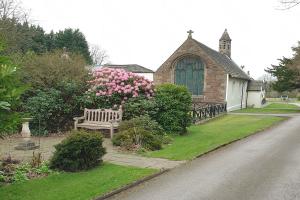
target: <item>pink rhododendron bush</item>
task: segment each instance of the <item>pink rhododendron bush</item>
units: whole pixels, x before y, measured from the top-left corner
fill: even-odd
[[[151,98],[154,94],[154,86],[152,82],[148,80],[141,76],[135,74],[131,72],[128,72],[122,69],[104,68],[100,68],[92,71],[92,80],[89,81],[91,87],[88,92],[90,100],[92,105],[89,107],[96,107],[100,108],[109,107],[116,107],[117,105],[124,104],[128,99],[140,97],[145,98]]]

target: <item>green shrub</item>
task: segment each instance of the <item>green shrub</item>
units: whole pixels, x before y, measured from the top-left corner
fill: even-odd
[[[81,55],[69,52],[67,57],[61,56],[65,54],[60,50],[55,50],[57,51],[43,53],[39,55],[32,52],[28,52],[20,61],[21,69],[21,75],[24,83],[30,84],[34,89],[55,88],[62,82],[71,82],[81,83],[85,82],[88,78],[88,71],[86,67],[86,63],[84,59]]]
[[[192,104],[192,100],[191,95],[187,88],[184,86],[179,86],[172,84],[163,84],[158,86],[156,92],[155,99],[158,110],[159,111],[156,116],[156,121],[163,127],[165,131],[177,133],[182,134],[186,133],[186,128],[191,124],[192,118],[189,112],[190,112]]]
[[[141,97],[137,98],[131,98],[127,101],[126,102],[123,107],[124,112],[123,115],[123,119],[128,120],[133,118],[136,117],[144,115],[148,115],[152,118],[155,117],[158,111],[155,100],[154,98],[149,99],[145,97]]]
[[[49,89],[44,91],[40,90],[37,91],[35,96],[28,98],[25,107],[26,111],[33,117],[33,121],[30,124],[32,131],[33,135],[37,135],[39,134],[44,135],[48,133],[57,132],[68,130],[73,126],[73,117],[77,116],[82,115],[82,111],[84,107],[84,96],[85,86],[75,83],[69,82],[67,83],[62,83],[56,88]]]
[[[161,126],[157,122],[152,120],[149,116],[142,116],[131,119],[124,121],[120,124],[119,131],[113,138],[113,144],[125,148],[129,150],[137,150],[141,148],[144,148],[148,150],[156,150],[161,149],[164,141],[165,133]]]
[[[49,167],[48,163],[46,162],[42,162],[41,165],[35,168],[33,168],[33,171],[38,174],[43,175],[47,175],[53,172]]]
[[[17,133],[19,130],[21,126],[21,118],[23,116],[19,113],[7,111],[3,111],[1,112],[0,113],[0,122],[1,120],[0,127],[0,137],[3,136],[3,137],[8,135],[10,134]]]
[[[102,138],[100,134],[95,132],[90,133],[83,131],[73,131],[70,136],[65,139],[59,144],[55,146],[56,151],[54,153],[52,158],[50,162],[50,167],[56,169],[67,171],[76,171],[89,169],[94,167],[98,165],[102,162],[102,157],[105,153],[105,150],[102,145]]]
[[[0,183],[5,181],[5,176],[3,171],[0,171]],[[0,185],[1,187],[1,183]]]
[[[23,92],[28,88],[20,83],[19,69],[11,60],[10,58],[0,55],[0,137],[3,137],[8,134],[16,132],[20,123],[20,116],[17,112],[20,102],[20,97]],[[0,53],[2,53],[2,44],[0,40]]]

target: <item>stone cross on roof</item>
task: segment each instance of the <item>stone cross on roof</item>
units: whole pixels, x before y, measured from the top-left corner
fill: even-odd
[[[187,31],[188,35],[189,33],[188,37],[191,38],[192,38],[192,33],[195,33],[191,30]]]

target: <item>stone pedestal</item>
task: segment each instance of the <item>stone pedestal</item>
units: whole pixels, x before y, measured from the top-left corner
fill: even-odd
[[[30,122],[32,118],[23,118],[22,129],[21,133],[23,140],[22,142],[18,144],[19,145],[14,148],[17,150],[31,150],[39,148],[39,146],[34,144],[34,142],[30,140],[31,134],[29,127],[29,120]]]

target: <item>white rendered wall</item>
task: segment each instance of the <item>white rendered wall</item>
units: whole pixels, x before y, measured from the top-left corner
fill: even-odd
[[[245,108],[246,108],[247,93],[247,87],[248,81],[246,80],[234,78],[228,76],[227,85],[226,91],[227,91],[226,97],[227,105],[227,110],[230,111],[241,109],[241,101],[242,103],[242,107]]]
[[[248,91],[248,95],[247,104],[248,107],[261,108],[262,106],[262,101],[264,97],[264,94],[260,91]]]
[[[142,76],[151,81],[153,81],[153,73],[134,73],[141,76]]]

